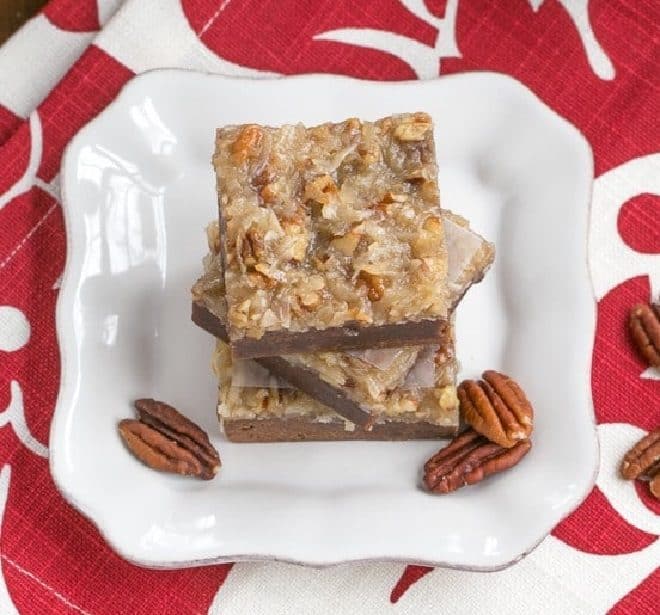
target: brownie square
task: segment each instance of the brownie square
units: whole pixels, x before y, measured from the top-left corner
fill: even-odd
[[[390,347],[432,343],[446,326],[448,316],[447,257],[440,211],[432,120],[427,113],[400,114],[369,123],[354,119],[308,128],[299,124],[274,128],[255,125],[228,126],[217,130],[213,162],[217,178],[221,230],[220,239],[226,289],[228,339],[235,357],[281,356],[288,353]]]

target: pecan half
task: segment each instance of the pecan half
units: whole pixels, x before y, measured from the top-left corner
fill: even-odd
[[[126,419],[119,423],[119,432],[130,451],[145,464],[153,469],[187,475],[192,475],[207,480],[214,477],[221,465],[219,454],[210,442],[207,434],[198,426],[169,405],[153,399],[139,399],[134,403],[140,420]]]
[[[428,490],[435,493],[444,494],[452,492],[466,485],[471,485],[479,482],[489,476],[515,466],[527,453],[531,448],[531,441],[527,439],[517,442],[512,448],[505,448],[491,441],[471,428],[456,437],[446,446],[428,460],[424,467],[424,482]]]
[[[660,475],[660,427],[657,427],[627,452],[622,461],[620,471],[623,478],[631,480],[639,478],[656,480]]]
[[[631,311],[629,317],[629,328],[632,339],[639,353],[651,367],[660,367],[660,307],[657,303],[652,305],[640,303],[634,306]]]
[[[461,410],[467,423],[490,440],[506,448],[510,448],[531,435],[533,421],[533,409],[519,385],[512,379],[505,375],[492,370],[488,370],[483,373],[483,381],[465,380],[458,386],[458,394]]]

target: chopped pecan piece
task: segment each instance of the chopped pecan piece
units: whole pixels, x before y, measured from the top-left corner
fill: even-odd
[[[258,264],[255,268],[255,272],[247,273],[247,279],[251,287],[261,289],[272,288],[276,285],[276,281],[264,272],[259,270],[261,265]],[[261,266],[261,269],[265,268]]]
[[[426,132],[432,129],[432,122],[430,116],[422,112],[410,117],[409,121],[400,123],[394,130],[394,137],[401,141],[422,141]]]
[[[408,197],[404,194],[393,193],[392,191],[387,191],[383,196],[382,203],[388,204],[397,203],[405,203]]]
[[[426,182],[429,178],[426,169],[423,167],[418,167],[412,169],[405,173],[404,177],[407,182],[414,183],[418,183]]]
[[[310,240],[309,233],[305,225],[304,220],[284,220],[280,223],[285,232],[285,237],[283,241],[283,253],[290,259],[296,262],[300,262],[304,260]]]
[[[350,232],[346,234],[336,237],[331,241],[331,245],[345,256],[352,256],[362,236],[359,232]]]
[[[483,373],[483,381],[466,380],[458,386],[458,395],[463,416],[469,425],[492,441],[506,448],[511,448],[518,442],[527,438],[531,435],[533,420],[533,409],[519,385],[509,377],[492,370],[488,370]]]
[[[383,297],[385,290],[385,285],[382,277],[368,272],[364,270],[361,270],[358,276],[359,280],[365,283],[368,289],[367,294],[370,301],[374,302],[379,301]]]
[[[335,197],[338,191],[337,186],[331,176],[325,174],[317,177],[307,183],[304,189],[304,197],[305,201],[312,200],[324,205],[329,204]]]
[[[439,191],[436,182],[431,180],[432,181],[425,181],[422,185],[420,190],[423,197],[428,200],[439,199]]]
[[[658,427],[643,438],[631,449],[627,452],[623,459],[620,470],[622,477],[626,479],[633,480],[638,478],[647,479],[653,479],[656,483],[656,489],[658,485],[657,479],[660,474],[660,427]]]
[[[258,229],[251,227],[246,233],[242,241],[240,252],[241,257],[245,266],[254,266],[262,259],[265,253],[264,240],[264,234]]]
[[[277,199],[278,194],[277,190],[276,185],[271,183],[266,185],[261,189],[260,194],[263,200],[267,203],[274,203]]]
[[[471,428],[456,437],[446,446],[428,460],[424,467],[424,482],[428,490],[435,493],[444,494],[454,491],[466,485],[471,485],[481,481],[490,475],[497,473],[514,466],[524,457],[531,448],[531,443],[530,439],[518,441],[512,448],[505,448],[491,441]]]
[[[140,420],[126,419],[119,422],[119,432],[130,451],[141,461],[153,469],[187,475],[192,475],[207,480],[213,478],[221,466],[219,454],[210,442],[207,434],[198,426],[169,405],[152,399],[139,399],[134,403]]]
[[[311,309],[315,308],[319,306],[321,301],[321,298],[319,294],[315,292],[309,292],[304,294],[300,297],[300,301],[302,305],[306,308]]]
[[[630,313],[629,320],[629,327],[630,333],[639,353],[651,367],[660,367],[660,307],[657,303],[652,305],[640,303],[633,307]]]
[[[430,216],[423,224],[418,236],[411,242],[411,246],[412,254],[418,258],[428,258],[435,256],[435,249],[438,244],[444,240],[444,234],[442,222],[438,216]]]
[[[252,186],[258,189],[261,189],[272,182],[275,178],[275,174],[270,166],[266,164],[261,172],[254,176],[251,181]]]
[[[256,125],[245,125],[242,129],[231,147],[232,159],[236,164],[240,164],[249,159],[257,157],[260,150],[264,135],[262,129]]]

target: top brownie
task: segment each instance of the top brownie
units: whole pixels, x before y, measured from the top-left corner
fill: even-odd
[[[228,126],[217,130],[214,163],[217,179],[230,343],[236,357],[279,355],[302,351],[357,349],[432,343],[446,322],[448,309],[447,260],[440,210],[432,121],[426,112],[391,116],[372,123],[349,119],[343,122],[307,128],[300,124],[273,128],[255,125]]]

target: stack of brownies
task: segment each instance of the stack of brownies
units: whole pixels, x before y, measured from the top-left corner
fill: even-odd
[[[456,387],[458,370],[452,313],[469,287],[480,280],[494,259],[494,246],[471,230],[466,220],[440,207],[432,119],[425,113],[411,113],[365,123],[354,118],[309,128],[297,124],[273,128],[255,125],[228,126],[217,130],[213,162],[217,178],[219,219],[206,228],[210,253],[204,259],[204,272],[192,288],[192,319],[217,339],[212,364],[218,379],[218,413],[227,439],[237,442],[312,440],[400,440],[454,436],[460,423]]]

